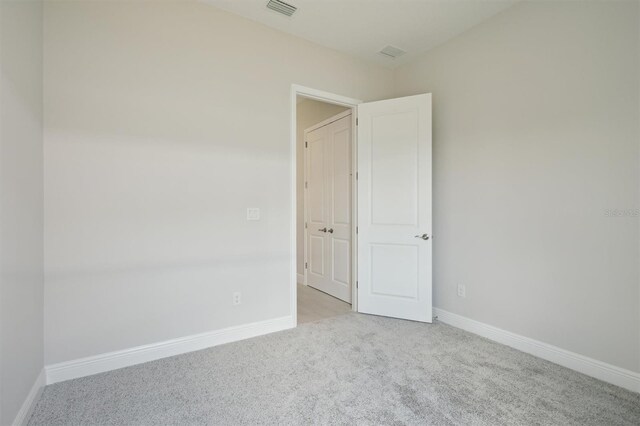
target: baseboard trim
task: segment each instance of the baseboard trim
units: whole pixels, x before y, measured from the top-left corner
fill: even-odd
[[[46,383],[45,371],[43,368],[40,372],[15,418],[12,424],[14,426],[26,426],[28,421],[43,390]]]
[[[257,322],[169,340],[152,344],[140,346],[46,366],[46,383],[50,384],[100,373],[190,352],[288,329],[296,326],[291,316]]]
[[[590,376],[635,392],[640,392],[640,374],[560,348],[555,346],[520,335],[456,314],[434,307],[434,314],[437,315],[439,321],[500,343]]]
[[[304,275],[298,273],[297,276],[297,283],[302,284],[304,284]]]

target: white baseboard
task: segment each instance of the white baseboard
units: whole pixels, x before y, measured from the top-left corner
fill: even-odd
[[[194,351],[292,328],[296,325],[291,316],[279,318],[247,324],[169,340],[79,359],[46,366],[46,383],[50,384],[100,373]]]
[[[26,426],[27,423],[44,388],[46,382],[45,369],[41,370],[41,371],[23,403],[12,424],[14,426]]]
[[[514,348],[590,376],[635,392],[640,392],[640,374],[600,361],[542,342],[526,337],[440,309],[434,307],[434,314],[437,315],[439,321]]]
[[[297,276],[297,283],[302,284],[304,284],[304,275],[298,273]]]

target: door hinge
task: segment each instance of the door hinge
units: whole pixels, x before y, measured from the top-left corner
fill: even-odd
[[[356,170],[356,180],[358,180],[359,176],[358,177],[358,173]]]
[[[305,142],[305,148],[309,147],[308,146],[308,142],[306,140]]]
[[[356,288],[359,288],[359,283],[360,282],[356,281]]]
[[[305,269],[308,269],[308,264],[309,263],[305,262]]]
[[[358,226],[356,226],[356,234],[358,234]]]
[[[308,225],[306,221],[305,223],[305,229],[309,228],[308,227]]]
[[[308,187],[308,182],[305,182],[305,189],[309,188]]]
[[[356,118],[356,127],[359,123],[359,120],[360,119]]]

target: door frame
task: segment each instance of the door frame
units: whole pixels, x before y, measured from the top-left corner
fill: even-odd
[[[290,209],[291,218],[290,233],[290,309],[292,320],[292,327],[297,327],[297,228],[298,224],[297,215],[297,102],[298,96],[351,108],[352,116],[352,174],[357,171],[357,105],[363,101],[295,84],[291,84],[290,93],[290,183],[291,204]],[[357,282],[357,237],[356,233],[357,219],[357,180],[352,178],[352,249],[351,253],[352,261],[352,310],[357,312],[357,285],[353,285]]]
[[[306,144],[307,134],[337,121],[350,115],[352,116],[352,126],[354,110],[350,107],[344,111],[335,115],[304,130],[304,139]],[[306,185],[304,189],[303,212],[303,219],[306,225],[310,221],[308,217],[308,208],[309,200]],[[308,248],[309,239],[308,230],[304,228],[304,248],[303,252],[305,265],[309,263],[309,246]],[[309,152],[305,148],[304,157],[304,183],[308,182],[309,162]],[[352,306],[355,299],[353,289],[354,285],[353,276],[351,278],[351,296]],[[352,258],[354,252],[350,253],[350,268],[353,272],[353,265],[358,262]],[[308,285],[307,279],[309,270],[305,267],[304,274],[304,285]],[[350,169],[353,183],[354,170],[352,162]],[[353,212],[353,195],[350,201],[350,208]],[[351,246],[353,247],[353,232],[351,232],[350,239]],[[350,143],[353,145],[353,128],[350,135],[351,139]],[[351,229],[355,226],[352,216]],[[352,153],[353,155],[353,146]]]

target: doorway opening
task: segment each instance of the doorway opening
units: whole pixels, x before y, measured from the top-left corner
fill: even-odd
[[[316,288],[352,304],[352,311],[430,323],[432,319],[432,143],[431,119],[432,99],[428,93],[364,103],[360,101],[294,85],[291,90],[291,214],[290,303],[292,327],[298,324],[298,283]],[[303,130],[304,124],[300,129],[308,140],[298,140],[297,114],[299,97],[348,108],[351,112],[345,110]],[[301,272],[298,280],[298,253],[304,253]],[[312,153],[312,143],[329,139],[328,149],[319,143]],[[304,166],[298,167],[297,159],[311,165],[306,176]],[[304,177],[299,185],[298,174],[301,169]],[[297,244],[299,234],[303,241]],[[299,205],[303,214],[298,216]]]
[[[295,160],[294,174],[295,192],[293,214],[296,219],[292,242],[294,246],[294,284],[291,289],[293,317],[297,324],[311,322],[344,314],[357,308],[355,282],[355,195],[356,191],[355,172],[355,144],[356,106],[360,101],[293,85],[292,92],[292,147]]]

